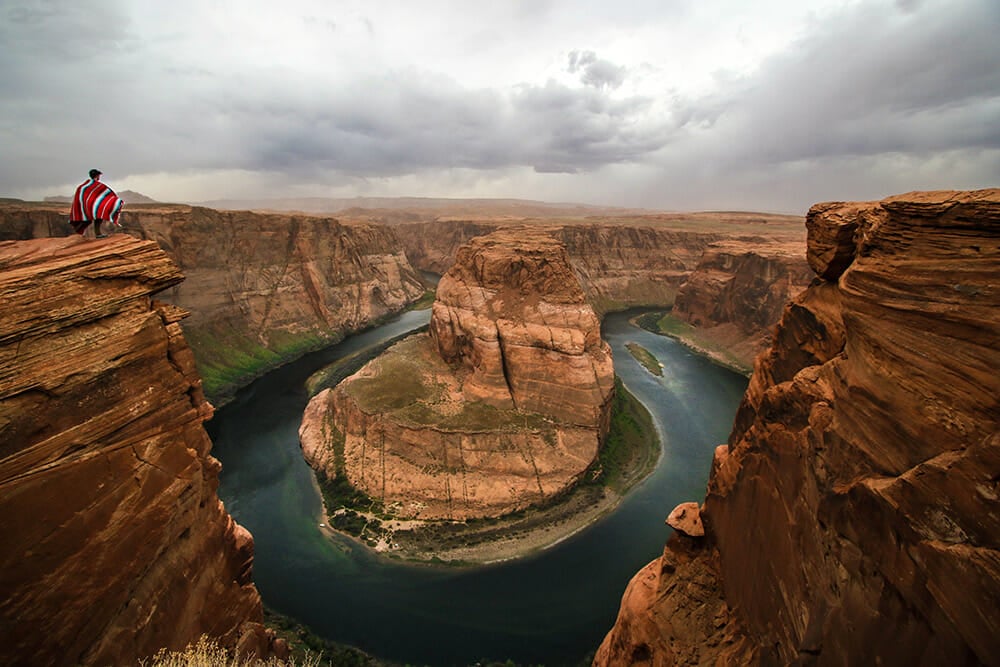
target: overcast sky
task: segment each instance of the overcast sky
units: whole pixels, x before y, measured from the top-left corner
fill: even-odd
[[[251,196],[339,196],[511,197],[681,210],[735,208],[803,213],[815,201],[871,199],[915,189],[974,188],[1000,186],[1000,3],[996,0],[382,0],[170,0],[0,0],[0,195],[33,199],[70,192],[96,166],[116,190],[132,189],[165,202]]]

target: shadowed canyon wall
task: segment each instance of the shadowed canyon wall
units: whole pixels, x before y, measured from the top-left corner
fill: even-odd
[[[179,649],[206,633],[227,646],[264,651],[269,640],[262,626],[262,604],[251,579],[253,544],[250,534],[231,519],[217,496],[219,463],[209,455],[211,443],[201,424],[213,413],[203,394],[192,356],[178,323],[186,314],[176,306],[151,300],[151,296],[179,283],[183,277],[175,264],[153,243],[118,234],[106,240],[86,241],[76,237],[0,243],[0,533],[0,662],[7,664],[132,664],[164,647]]]
[[[543,501],[572,487],[593,463],[608,427],[614,382],[610,349],[600,336],[600,321],[588,304],[562,244],[539,230],[503,230],[473,240],[459,250],[457,260],[439,283],[428,334],[414,336],[393,347],[332,390],[323,391],[310,401],[300,432],[305,457],[331,480],[343,474],[355,487],[382,501],[395,516],[429,519],[462,519],[505,514]]]
[[[808,216],[808,262],[820,279],[786,306],[771,349],[759,358],[728,444],[717,448],[701,515],[705,535],[676,533],[662,555],[634,578],[624,596],[618,620],[600,648],[594,664],[870,664],[957,665],[1000,664],[1000,334],[1000,189],[970,192],[909,193],[873,203],[815,205]]]
[[[124,218],[125,231],[135,236],[156,241],[179,266],[187,279],[164,293],[161,297],[192,312],[182,326],[198,362],[208,395],[219,403],[264,371],[306,352],[336,341],[401,309],[424,293],[424,287],[404,255],[392,228],[378,225],[342,224],[335,219],[291,214],[266,214],[243,211],[217,211],[200,207],[151,205],[127,207]],[[3,205],[0,239],[63,236],[68,231],[65,209],[35,205]]]
[[[755,357],[770,346],[774,326],[780,319],[785,303],[804,289],[814,277],[804,256],[802,243],[762,239],[715,242],[707,246],[694,270],[686,276],[677,293],[672,312],[675,317],[696,327],[699,340],[709,342],[720,348],[747,370],[752,368]]]

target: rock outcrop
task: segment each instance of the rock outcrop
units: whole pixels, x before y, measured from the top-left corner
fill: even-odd
[[[702,513],[706,535],[699,543],[679,534],[670,539],[662,558],[650,564],[628,587],[617,623],[600,647],[595,665],[626,664],[637,655],[647,664],[886,664],[955,665],[1000,664],[1000,386],[1000,189],[969,192],[908,193],[870,204],[819,204],[810,211],[808,260],[821,279],[787,305],[770,351],[760,356],[728,444],[717,449]]]
[[[153,243],[118,234],[102,241],[85,241],[77,237],[0,243],[0,517],[0,662],[7,664],[132,664],[164,647],[178,650],[204,633],[231,647],[265,650],[269,641],[262,627],[262,603],[251,580],[253,538],[227,514],[216,494],[220,465],[209,453],[211,443],[201,423],[212,415],[179,323],[183,310],[150,298],[183,280],[177,266]]]
[[[697,327],[699,338],[723,348],[746,369],[751,368],[757,355],[769,347],[774,326],[779,320],[786,302],[803,290],[814,276],[802,252],[802,244],[796,242],[740,239],[712,243],[706,248],[694,270],[686,276],[677,292],[672,311],[676,317]]]
[[[458,251],[455,263],[439,283],[430,323],[430,334],[442,359],[468,371],[461,388],[467,401],[482,401],[496,408],[533,412],[558,421],[594,428],[607,421],[607,406],[613,387],[613,371],[609,346],[600,337],[600,322],[586,300],[563,245],[546,234],[514,228],[475,239]]]
[[[532,226],[562,242],[566,247],[573,267],[593,308],[599,313],[639,306],[669,306],[686,276],[695,268],[702,253],[710,243],[724,239],[724,234],[708,231],[680,231],[639,224],[561,224],[545,221]],[[455,220],[398,225],[395,229],[414,267],[442,275],[454,263],[458,248],[474,238],[502,229],[517,226],[512,223]]]
[[[312,349],[324,346],[398,311],[423,294],[425,287],[407,260],[392,228],[378,225],[342,224],[335,219],[288,214],[264,214],[245,211],[223,211],[187,206],[128,206],[123,219],[126,233],[157,242],[184,273],[186,280],[163,293],[162,298],[192,312],[183,325],[209,396],[219,404],[260,373]],[[66,235],[66,211],[52,205],[0,205],[0,238],[12,239]]]
[[[502,515],[551,498],[573,486],[593,463],[607,429],[613,388],[613,369],[609,347],[600,338],[599,323],[571,269],[564,247],[547,235],[529,230],[507,230],[473,240],[459,252],[458,259],[439,284],[429,332],[402,341],[335,388],[314,396],[300,431],[304,455],[329,478],[344,475],[352,485],[379,500],[396,516],[426,519],[458,519]]]

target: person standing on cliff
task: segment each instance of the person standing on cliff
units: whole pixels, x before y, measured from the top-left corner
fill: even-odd
[[[73,198],[70,219],[70,223],[76,233],[82,236],[89,225],[93,222],[96,238],[106,238],[107,234],[101,234],[101,223],[107,221],[112,221],[116,226],[124,203],[110,187],[99,181],[102,173],[99,169],[91,169],[89,173],[89,179],[78,186]]]

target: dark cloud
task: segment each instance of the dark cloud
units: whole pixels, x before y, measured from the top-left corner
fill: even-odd
[[[568,55],[568,62],[567,71],[574,74],[578,72],[582,68],[596,61],[596,53],[592,51],[583,51],[573,50]]]
[[[604,88],[617,89],[624,83],[627,71],[625,67],[616,65],[606,59],[598,59],[594,51],[585,51],[573,50],[568,55],[568,62],[567,71],[573,74],[580,73],[580,79],[583,84],[597,88]]]
[[[840,156],[894,153],[921,153],[960,148],[997,147],[1000,136],[1000,54],[995,36],[1000,25],[1000,6],[988,1],[925,5],[906,15],[868,4],[827,19],[786,52],[766,62],[753,77],[736,81],[705,98],[675,101],[674,116],[688,133],[701,136],[720,154],[744,164],[766,164]]]
[[[463,168],[487,170],[527,165],[544,172],[573,172],[596,168],[603,164],[633,160],[662,146],[666,134],[633,132],[634,119],[647,114],[649,101],[641,98],[616,100],[592,88],[576,89],[552,82],[544,86],[521,86],[511,96],[489,91],[469,91],[443,81],[423,80],[411,73],[394,78],[391,85],[357,87],[369,91],[363,95],[343,95],[311,110],[295,103],[281,104],[269,114],[253,113],[239,122],[245,133],[257,138],[243,168],[336,169],[369,176],[399,175],[429,168]]]

